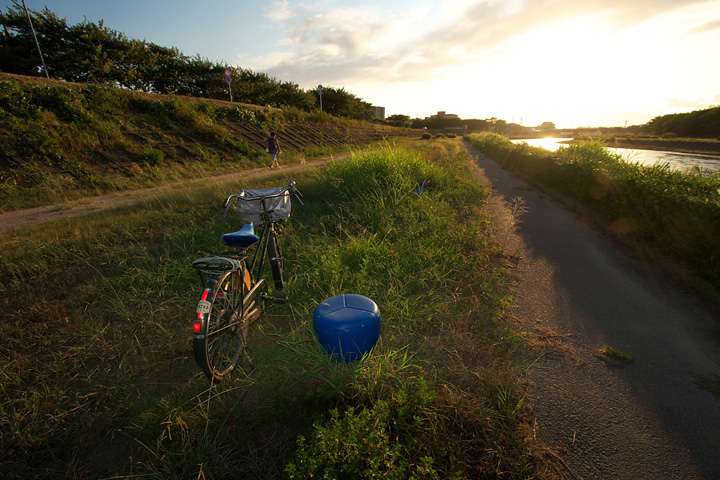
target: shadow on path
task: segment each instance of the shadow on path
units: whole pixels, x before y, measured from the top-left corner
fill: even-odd
[[[720,379],[720,349],[718,343],[718,312],[692,294],[651,273],[651,269],[628,257],[613,241],[584,224],[564,207],[500,168],[493,161],[466,145],[494,192],[490,200],[499,215],[507,215],[508,202],[517,196],[528,209],[505,251],[519,253],[519,261],[511,276],[518,298],[512,314],[544,340],[553,339],[552,346],[532,348],[527,377],[539,438],[556,450],[569,468],[568,478],[599,479],[720,479],[720,399],[696,385],[700,377]],[[598,352],[607,345],[633,356],[633,361],[620,366]]]

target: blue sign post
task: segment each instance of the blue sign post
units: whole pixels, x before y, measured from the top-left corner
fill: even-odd
[[[231,73],[229,69],[226,69],[225,72],[226,77],[225,78],[226,83],[227,81],[228,86],[230,101],[231,103],[232,101],[232,94],[231,85],[232,79],[230,75]]]

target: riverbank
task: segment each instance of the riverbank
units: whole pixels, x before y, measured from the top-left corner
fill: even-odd
[[[552,137],[545,137],[509,136],[510,141],[525,141],[531,145],[547,148],[545,140],[552,138],[559,139],[556,143],[561,144],[568,144],[591,140],[601,142],[609,147],[639,150],[649,150],[696,154],[715,155],[720,156],[720,141],[706,139],[673,139],[651,138],[634,138],[610,136],[580,136],[574,135],[570,132],[564,131]]]
[[[720,142],[716,141],[695,141],[675,140],[653,139],[642,139],[620,138],[617,137],[610,140],[603,140],[610,147],[664,151],[671,151],[675,152],[720,155]]]
[[[651,264],[663,264],[676,276],[700,291],[706,291],[713,297],[720,291],[720,269],[716,252],[720,252],[720,211],[718,207],[718,176],[689,175],[671,168],[645,168],[634,162],[624,162],[621,154],[611,152],[597,142],[571,145],[554,152],[532,149],[510,142],[504,136],[490,135],[465,137],[477,148],[495,160],[501,167],[522,175],[558,194],[572,199],[582,206],[616,238],[633,249],[636,255]]]

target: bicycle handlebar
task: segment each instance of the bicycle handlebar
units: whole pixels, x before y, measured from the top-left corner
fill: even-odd
[[[237,201],[238,199],[246,201],[263,201],[261,200],[276,198],[284,195],[288,192],[292,192],[303,207],[305,205],[302,201],[303,196],[296,187],[296,183],[293,181],[289,181],[288,186],[284,188],[279,192],[275,194],[248,198],[242,195],[244,191],[243,189],[240,194],[231,194],[223,201],[223,208],[225,208],[225,217],[230,206],[231,201]]]

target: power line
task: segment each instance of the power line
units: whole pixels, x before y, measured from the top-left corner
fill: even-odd
[[[39,45],[33,25],[28,11],[24,0],[22,0],[22,4],[26,15],[34,41],[38,53],[41,61],[46,78],[49,79],[49,74]]]

